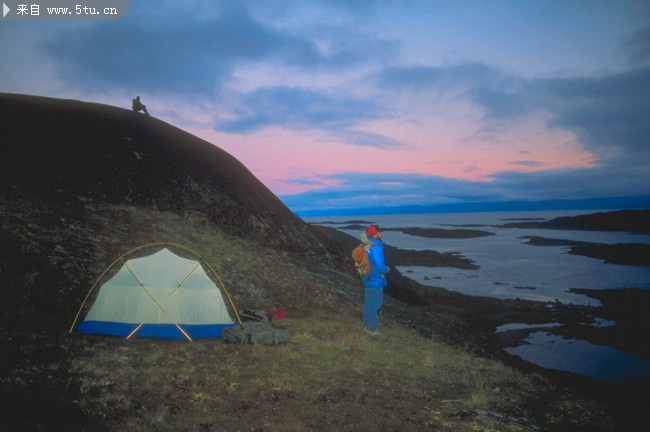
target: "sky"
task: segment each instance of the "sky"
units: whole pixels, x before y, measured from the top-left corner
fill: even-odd
[[[119,19],[95,21],[0,21],[0,91],[104,103],[129,109],[132,97],[139,94],[152,115],[211,142],[236,157],[295,213],[317,212],[322,210],[509,201],[572,200],[650,195],[650,3],[645,0],[482,0],[418,1],[328,0],[202,1],[132,0],[127,13]]]

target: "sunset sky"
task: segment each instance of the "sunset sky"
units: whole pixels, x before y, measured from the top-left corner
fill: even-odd
[[[152,115],[194,134],[233,154],[294,211],[364,207],[650,195],[650,4],[647,0],[377,1],[324,0],[320,1],[132,1],[128,11],[121,19],[106,21],[0,21],[0,92],[21,93],[103,103],[129,108],[132,97],[139,94]]]

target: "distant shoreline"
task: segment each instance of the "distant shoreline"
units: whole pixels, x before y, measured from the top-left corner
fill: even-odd
[[[492,227],[505,228],[552,229],[575,230],[620,231],[650,234],[650,210],[620,210],[609,212],[588,214],[570,217],[561,217],[546,221],[541,221],[537,218],[512,218],[506,220],[519,221]],[[526,243],[535,246],[565,246],[569,248],[569,253],[603,260],[607,263],[623,265],[642,266],[650,266],[650,245],[635,243],[621,243],[612,245],[535,236],[525,236],[521,239],[527,239]],[[494,235],[492,232],[472,229],[447,229],[416,227],[379,228],[383,231],[395,231],[424,238],[465,239],[483,237]],[[398,254],[394,254],[402,265],[423,265],[440,266],[442,261],[451,267],[466,268],[473,268],[473,263],[457,261],[450,256],[441,261],[439,253],[435,256],[400,249]],[[357,230],[361,231],[374,222],[365,220],[350,220],[342,222],[327,221],[311,223],[318,225],[337,225],[337,230]],[[483,227],[489,225],[472,225],[472,227]]]
[[[410,235],[427,238],[458,239],[463,239],[490,236],[495,233],[480,230],[460,229],[445,229],[417,227],[398,227],[390,228],[380,227],[380,231],[385,232],[401,232],[405,234]],[[337,228],[340,230],[354,230],[365,231],[368,226],[375,223],[366,221],[349,221],[344,223],[326,222],[313,223],[320,225],[345,225]]]
[[[607,212],[622,209],[650,209],[650,194],[624,197],[606,197],[568,200],[562,199],[535,201],[516,201],[482,202],[444,204],[424,205],[410,205],[389,207],[297,210],[293,212],[301,217],[330,217],[380,215],[433,214],[466,213],[511,212],[560,211],[579,211],[592,212],[603,211]]]
[[[641,234],[650,234],[650,210],[618,210],[620,211],[602,212],[569,217],[559,217],[549,221],[539,222],[526,222],[508,223],[497,227],[500,228],[533,228],[552,229],[575,230],[600,231],[616,231],[633,232]]]
[[[635,243],[622,243],[610,245],[608,244],[584,242],[562,239],[552,239],[534,236],[525,236],[520,239],[527,239],[526,244],[537,246],[567,246],[569,254],[586,256],[590,258],[601,259],[607,263],[623,265],[644,266],[650,266],[650,245]]]
[[[650,210],[613,210],[579,215],[558,217],[550,220],[544,220],[540,218],[529,218],[523,217],[502,219],[510,222],[500,225],[471,225],[475,227],[511,228],[529,228],[598,231],[618,231],[633,232],[641,234],[650,234]],[[360,229],[377,222],[360,219],[340,222],[334,221],[313,221],[309,223],[317,225],[342,225],[341,229]],[[403,230],[403,228],[392,228],[392,230]],[[466,225],[448,225],[466,227]]]

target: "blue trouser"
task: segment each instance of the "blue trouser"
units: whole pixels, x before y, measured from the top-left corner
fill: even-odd
[[[383,301],[383,287],[371,287],[365,286],[365,297],[363,313],[363,321],[364,327],[370,330],[375,330],[378,325],[378,312],[382,305]]]

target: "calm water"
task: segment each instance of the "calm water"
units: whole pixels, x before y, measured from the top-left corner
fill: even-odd
[[[581,211],[509,212],[401,215],[380,215],[304,218],[309,222],[363,220],[379,224],[382,228],[413,227],[453,229],[466,225],[481,225],[474,227],[461,227],[492,232],[493,236],[470,239],[442,239],[418,237],[392,231],[383,232],[386,243],[400,248],[422,250],[431,249],[440,252],[457,252],[481,267],[477,270],[415,266],[398,266],[399,270],[405,275],[425,285],[440,287],[470,295],[487,296],[505,299],[518,298],[537,301],[558,301],[569,304],[599,306],[600,302],[587,296],[570,293],[571,288],[604,289],[635,288],[650,289],[650,268],[611,264],[606,264],[601,260],[565,253],[568,247],[554,246],[533,246],[525,244],[521,236],[535,236],[609,244],[622,243],[639,243],[650,244],[650,236],[623,232],[579,231],[497,228],[492,226],[525,219],[548,220],[558,217],[594,213],[596,210]],[[581,340],[564,338],[547,333],[532,333],[523,345],[507,349],[510,353],[547,368],[565,370],[620,383],[628,383],[632,377],[641,376],[650,381],[650,362],[608,347],[597,346]],[[358,238],[360,230],[343,230]],[[588,356],[593,360],[585,364],[584,355]],[[337,229],[342,225],[332,224]]]
[[[641,243],[650,244],[650,236],[623,232],[577,231],[501,228],[491,227],[523,218],[544,219],[590,213],[595,211],[553,212],[512,212],[405,215],[393,215],[315,218],[306,218],[310,222],[324,221],[343,222],[353,219],[372,221],[385,228],[412,227],[454,229],[456,225],[485,225],[468,228],[492,232],[493,236],[468,239],[442,239],[418,237],[392,231],[384,232],[385,243],[402,248],[420,250],[431,249],[440,252],[457,252],[481,266],[479,270],[468,270],[440,267],[402,266],[397,268],[405,275],[425,285],[437,286],[471,295],[488,296],[506,299],[517,298],[540,301],[559,301],[565,303],[599,305],[598,301],[582,295],[578,295],[568,292],[572,288],[603,289],[624,287],[650,289],[650,268],[644,267],[607,264],[600,260],[566,253],[567,248],[560,246],[533,246],[525,244],[522,236],[537,236],[608,244],[623,243]],[[360,230],[344,231],[356,237],[360,235]],[[337,228],[342,225],[330,225]]]
[[[530,334],[520,345],[506,349],[507,352],[545,368],[560,370],[577,373],[581,375],[598,378],[611,382],[630,386],[641,385],[647,386],[650,382],[650,362],[631,354],[620,351],[610,347],[592,344],[583,340],[573,338],[569,339],[546,332],[539,331]]]

